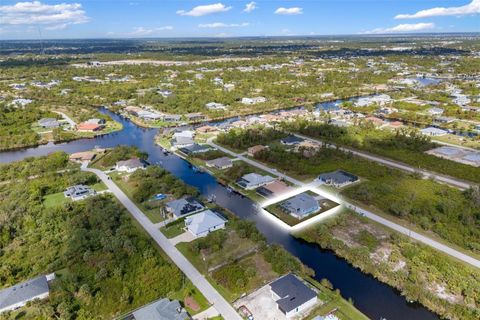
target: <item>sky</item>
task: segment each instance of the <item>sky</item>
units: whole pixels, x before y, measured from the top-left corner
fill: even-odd
[[[213,0],[88,0],[18,1],[0,0],[0,40],[19,39],[107,38],[152,38],[207,37],[271,36],[385,34],[463,32],[480,32],[480,0],[450,0],[446,1],[426,0],[314,0],[303,1],[287,0],[249,1],[235,0],[231,1]]]

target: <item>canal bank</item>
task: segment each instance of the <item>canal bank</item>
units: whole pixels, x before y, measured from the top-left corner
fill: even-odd
[[[352,298],[356,307],[372,319],[379,319],[383,317],[389,320],[398,320],[405,319],[420,320],[438,319],[438,317],[419,304],[407,302],[398,291],[353,267],[343,259],[338,257],[331,251],[323,250],[316,245],[310,244],[292,237],[285,229],[273,224],[264,215],[258,214],[257,208],[251,200],[227,189],[216,181],[214,177],[206,173],[195,171],[188,162],[172,154],[165,155],[161,148],[155,145],[154,138],[159,130],[141,128],[115,114],[103,110],[115,120],[123,124],[124,130],[93,139],[84,139],[62,144],[50,144],[39,147],[0,153],[0,162],[4,163],[21,160],[27,157],[45,155],[55,151],[64,151],[68,153],[90,150],[96,146],[105,147],[113,147],[120,144],[134,145],[149,154],[149,162],[160,165],[187,183],[198,188],[203,195],[216,194],[216,203],[229,210],[241,218],[254,221],[269,243],[276,243],[281,245],[305,264],[316,272],[315,279],[328,278],[334,287],[339,289],[345,298]]]

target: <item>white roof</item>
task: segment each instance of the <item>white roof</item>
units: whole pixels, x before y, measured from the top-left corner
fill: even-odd
[[[185,219],[185,224],[192,233],[196,235],[206,232],[212,228],[223,224],[227,221],[218,214],[210,210],[206,210],[199,213],[190,216]]]

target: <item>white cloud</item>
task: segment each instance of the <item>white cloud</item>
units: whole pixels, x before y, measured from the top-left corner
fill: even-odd
[[[134,36],[138,37],[151,35],[155,33],[160,31],[173,30],[173,27],[171,26],[163,26],[161,27],[151,28],[139,27],[135,27],[133,31],[126,34],[128,36]]]
[[[249,13],[253,11],[257,8],[256,5],[257,4],[253,1],[247,4],[246,5],[244,10],[242,11],[248,13]]]
[[[13,5],[8,5],[0,6],[0,25],[14,25],[18,26],[25,25],[44,25],[46,30],[54,30],[65,29],[68,25],[75,24],[80,24],[88,22],[89,20],[84,11],[81,4],[77,3],[44,4],[39,1],[33,1],[31,2],[19,2]]]
[[[434,28],[436,28],[435,27],[434,23],[417,23],[415,24],[400,24],[396,26],[389,28],[377,28],[370,31],[364,32],[366,34],[376,34],[397,33],[401,33],[412,32],[430,30]]]
[[[232,7],[230,6],[228,7],[221,3],[215,3],[217,4],[203,5],[202,5],[195,7],[189,11],[182,10],[178,10],[176,13],[183,16],[191,16],[196,17],[217,13],[229,11]]]
[[[281,15],[296,15],[303,14],[303,8],[298,7],[294,7],[288,8],[280,7],[273,13]]]
[[[246,27],[250,25],[248,22],[238,23],[240,24],[235,23],[229,24],[219,22],[215,22],[213,23],[203,24],[199,24],[198,27],[203,28],[229,28],[242,27]]]
[[[419,11],[413,14],[400,14],[394,17],[397,19],[409,19],[422,18],[442,16],[459,16],[480,14],[480,0],[472,0],[471,3],[463,6],[455,7],[447,7],[449,8],[441,7],[437,7],[429,9]]]

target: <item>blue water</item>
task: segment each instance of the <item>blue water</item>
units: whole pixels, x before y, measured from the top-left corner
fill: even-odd
[[[264,235],[269,243],[279,244],[299,259],[307,266],[315,271],[315,279],[328,278],[334,287],[339,289],[345,298],[352,298],[356,307],[372,319],[379,319],[383,317],[389,320],[421,320],[440,319],[436,315],[417,303],[409,303],[402,297],[398,291],[361,272],[330,251],[322,249],[316,245],[306,243],[293,237],[284,229],[275,224],[258,212],[253,202],[249,199],[229,190],[217,182],[214,177],[206,173],[194,171],[189,163],[175,155],[171,154],[166,155],[160,147],[154,144],[154,138],[158,130],[140,128],[129,121],[106,110],[102,110],[115,120],[122,123],[124,127],[122,131],[91,139],[84,139],[62,144],[51,144],[34,148],[0,153],[0,162],[6,163],[21,160],[27,157],[46,155],[55,151],[63,151],[70,153],[89,150],[96,146],[105,147],[113,147],[120,144],[134,145],[149,154],[148,162],[160,165],[188,184],[198,188],[205,197],[215,193],[217,203],[243,219],[254,221],[257,227]]]

